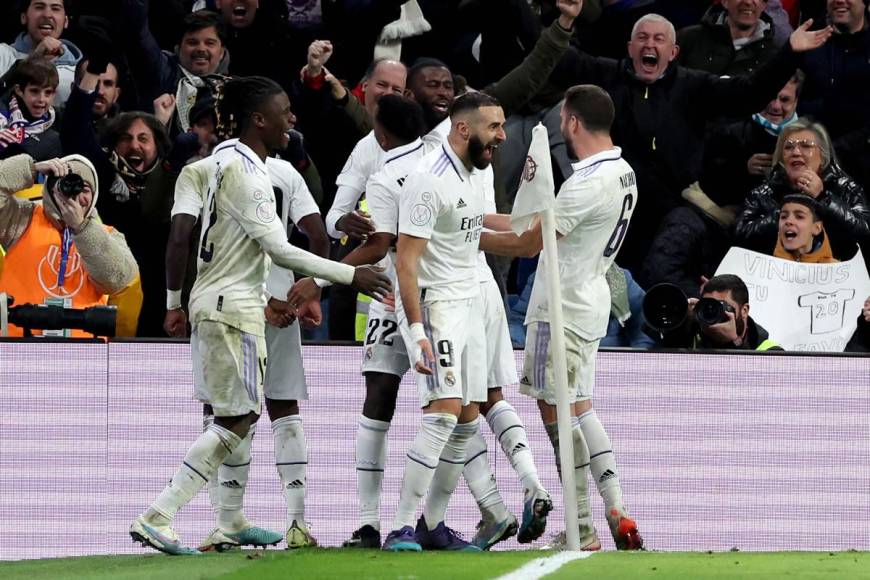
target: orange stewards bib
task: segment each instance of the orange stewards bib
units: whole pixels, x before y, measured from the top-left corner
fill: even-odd
[[[30,224],[22,237],[7,251],[5,267],[0,275],[0,290],[14,297],[16,305],[27,304],[43,304],[47,298],[70,300],[72,308],[81,308],[107,304],[108,297],[97,288],[86,273],[84,265],[74,243],[69,249],[63,282],[59,285],[62,256],[62,233],[55,228],[45,214],[43,206],[39,204],[34,209]],[[22,336],[22,329],[10,324],[9,336]],[[79,330],[71,330],[71,337],[90,337],[91,335]],[[34,335],[41,334],[35,330]]]

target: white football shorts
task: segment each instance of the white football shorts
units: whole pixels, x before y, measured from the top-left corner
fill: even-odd
[[[520,384],[520,392],[533,398],[543,400],[548,404],[555,405],[557,399],[554,376],[549,323],[543,322],[533,322],[527,326],[523,374]],[[572,402],[592,399],[594,388],[596,356],[600,340],[588,341],[565,328],[565,337],[568,379],[568,388]]]
[[[197,399],[212,406],[215,416],[226,417],[246,415],[251,412],[261,415],[263,396],[263,382],[265,369],[266,347],[264,338],[245,332],[218,321],[202,320],[194,326],[191,338],[195,395]]]
[[[457,300],[446,300],[422,303],[422,320],[426,334],[433,349],[435,360],[431,362],[434,372],[433,376],[416,373],[416,381],[421,408],[435,400],[454,398],[461,399],[463,406],[473,402],[483,402],[487,400],[486,340],[483,319],[475,309],[479,304],[477,298]],[[415,361],[420,349],[411,340],[407,323],[402,312],[399,317],[400,328],[408,346],[408,361]]]
[[[407,372],[410,366],[403,336],[399,328],[398,320],[395,312],[389,312],[383,304],[373,300],[369,307],[367,326],[364,341],[364,357],[361,370],[363,374],[370,372],[379,372],[401,377]]]
[[[278,328],[266,323],[265,330],[265,340],[267,351],[266,367],[264,383],[264,393],[266,398],[277,400],[308,400],[308,394],[302,358],[301,335],[299,322],[297,321],[285,328]]]
[[[480,300],[482,304],[476,311],[484,313],[484,318],[487,354],[487,364],[488,374],[487,387],[491,389],[515,384],[519,381],[503,300],[496,282],[492,279],[480,284]]]

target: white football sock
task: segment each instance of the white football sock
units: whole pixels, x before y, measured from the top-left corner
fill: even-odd
[[[578,417],[580,427],[588,446],[590,461],[590,467],[595,483],[608,511],[614,506],[624,510],[623,495],[619,480],[616,462],[611,443],[607,434],[594,409],[584,413]]]
[[[201,434],[189,449],[182,463],[168,484],[146,512],[145,519],[158,525],[169,525],[174,518],[178,510],[189,502],[215,473],[221,462],[240,444],[241,440],[235,433],[213,423]]]
[[[414,441],[408,450],[399,503],[395,516],[392,529],[397,530],[406,526],[414,527],[416,522],[415,514],[420,501],[429,488],[435,471],[439,464],[439,458],[457,423],[457,417],[448,413],[428,413],[423,415],[420,429]]]
[[[525,428],[521,420],[513,406],[505,400],[501,400],[491,407],[486,417],[492,431],[496,436],[503,450],[526,490],[544,490],[543,486],[540,481]]]
[[[218,484],[216,494],[218,501],[216,508],[218,527],[222,530],[230,532],[237,532],[247,527],[248,523],[243,513],[244,497],[250,471],[252,439],[256,431],[256,424],[253,424],[246,436],[236,448],[219,466],[216,479]]]
[[[572,417],[572,429],[574,452],[575,474],[575,485],[578,513],[578,520],[582,528],[584,525],[591,526],[592,522],[592,517],[590,501],[588,491],[588,476],[590,463],[588,447],[577,417]]]
[[[215,514],[215,521],[217,521],[219,514],[219,501],[218,493],[219,489],[217,475],[217,471],[213,476],[209,478],[206,487],[208,493],[210,505],[211,505]],[[209,426],[214,423],[214,415],[203,415],[203,431],[207,430]]]
[[[307,447],[301,418],[298,414],[280,418],[271,423],[274,441],[276,465],[281,481],[287,508],[287,526],[291,525],[293,521],[304,521],[304,504],[306,489],[307,457]]]
[[[424,516],[428,527],[431,531],[444,519],[450,499],[457,486],[465,464],[466,456],[466,449],[469,441],[475,434],[479,434],[479,417],[470,422],[456,425],[444,447],[442,452],[430,486],[429,493],[424,509]]]
[[[358,488],[360,519],[360,526],[369,525],[380,531],[380,498],[387,453],[387,439],[390,423],[373,419],[360,415],[356,440],[356,469]]]
[[[495,477],[489,464],[489,457],[486,451],[486,442],[479,427],[472,436],[465,451],[465,466],[462,470],[462,474],[480,510],[481,515],[488,514],[490,518],[499,521],[507,517],[507,509],[495,483]]]

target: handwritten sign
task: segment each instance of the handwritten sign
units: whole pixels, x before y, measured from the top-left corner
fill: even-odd
[[[788,350],[842,352],[856,328],[856,320],[861,311],[864,300],[870,295],[870,279],[860,250],[850,261],[827,264],[814,264],[789,261],[733,246],[719,266],[715,274],[735,274],[745,282],[749,291],[750,316],[770,332],[771,338]]]

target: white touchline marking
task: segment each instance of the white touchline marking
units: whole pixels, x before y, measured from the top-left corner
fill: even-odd
[[[537,580],[556,571],[565,564],[574,560],[590,557],[595,552],[583,551],[564,551],[548,557],[540,558],[531,561],[514,571],[499,577],[495,580]]]

